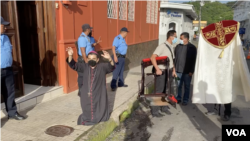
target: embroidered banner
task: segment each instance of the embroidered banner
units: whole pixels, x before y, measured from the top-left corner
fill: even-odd
[[[229,43],[237,36],[234,35],[238,34],[239,28],[239,24],[237,21],[231,20],[224,20],[217,23],[214,23],[209,25],[203,29],[202,30],[202,34],[205,40],[210,44],[215,47],[222,49],[226,48]]]

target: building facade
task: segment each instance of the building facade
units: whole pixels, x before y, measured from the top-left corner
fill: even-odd
[[[195,13],[193,5],[177,3],[173,3],[165,1],[162,1],[160,7],[160,11],[159,30],[159,44],[164,43],[162,42],[166,41],[166,35],[169,30],[176,30],[178,38],[182,32],[188,32],[190,35],[190,42],[192,39],[194,34],[193,27],[193,19],[194,21],[197,17],[196,13]]]
[[[234,9],[234,20],[240,22],[240,28],[243,28],[245,31],[245,33],[240,35],[243,40],[244,40],[243,45],[247,46],[248,44],[250,47],[250,2],[248,1],[237,1],[233,6],[232,8]]]
[[[199,29],[199,21],[193,21],[193,23],[194,31],[198,31]],[[201,30],[207,26],[207,21],[200,21],[200,26],[201,26],[200,30]]]
[[[106,50],[111,52],[113,39],[118,35],[122,27],[127,27],[129,31],[126,41],[128,45],[128,49],[126,61],[126,69],[140,65],[141,60],[150,56],[158,44],[159,18],[159,11],[160,3],[157,1],[113,1],[110,0],[106,1],[31,1],[27,2],[21,1],[1,1],[1,16],[6,20],[12,22],[8,29],[7,33],[13,45],[13,53],[14,65],[18,66],[16,72],[16,88],[18,92],[17,97],[24,95],[24,84],[29,84],[41,86],[63,86],[64,93],[68,93],[78,89],[77,80],[77,73],[72,70],[67,66],[66,61],[67,56],[66,47],[72,47],[76,53],[75,43],[82,32],[81,26],[86,23],[93,27],[93,36],[97,41],[100,36],[103,41],[95,48],[97,51]],[[77,60],[77,55],[75,52],[74,59]]]

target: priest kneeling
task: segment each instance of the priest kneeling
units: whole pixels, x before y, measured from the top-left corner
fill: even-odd
[[[99,123],[99,122],[108,121],[110,116],[109,104],[108,101],[106,85],[106,74],[110,73],[114,70],[115,66],[113,61],[110,56],[108,52],[104,51],[103,52],[102,57],[103,57],[109,61],[109,63],[97,63],[99,62],[99,58],[97,52],[93,51],[89,52],[88,56],[87,57],[88,63],[76,63],[73,59],[73,51],[71,47],[68,47],[67,50],[69,56],[67,60],[69,66],[74,70],[83,73],[83,80],[84,80],[83,84],[80,89],[80,98],[82,110],[83,113],[79,116],[78,121],[78,125],[93,125]]]
[[[241,41],[238,33],[239,29],[239,23],[233,20],[226,20],[217,23],[211,24],[204,28],[201,33],[199,40],[197,56],[194,78],[193,87],[193,95],[192,102],[202,104],[224,104],[225,108],[223,120],[227,121],[230,119],[231,111],[231,103],[236,100],[236,95],[244,95],[246,101],[250,101],[250,76],[242,46],[241,45]]]

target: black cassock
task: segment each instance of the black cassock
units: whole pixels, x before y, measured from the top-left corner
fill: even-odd
[[[84,63],[77,63],[72,59],[73,60],[69,63],[67,59],[67,61],[68,65],[74,70],[79,72],[83,72],[83,84],[80,88],[80,98],[82,110],[82,114],[79,116],[78,121],[78,125],[92,125],[96,124],[100,122],[109,120],[110,114],[108,99],[107,95],[106,82],[106,74],[110,73],[114,70],[114,66],[113,66],[109,63],[98,63],[96,67],[93,70],[88,64]]]

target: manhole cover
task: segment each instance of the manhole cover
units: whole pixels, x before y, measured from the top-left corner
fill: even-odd
[[[56,126],[52,126],[48,128],[45,132],[46,134],[58,137],[63,137],[71,134],[74,130],[74,128],[62,125],[54,125]]]

